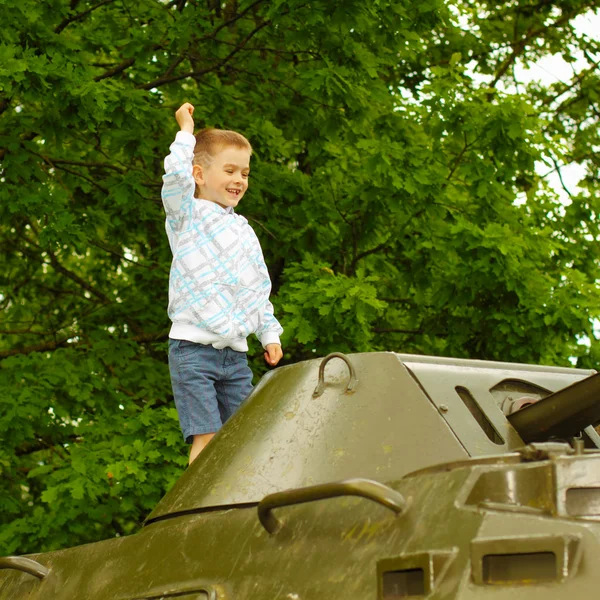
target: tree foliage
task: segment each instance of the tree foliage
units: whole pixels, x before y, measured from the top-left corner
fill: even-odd
[[[600,2],[589,0],[442,1],[372,0],[152,0],[136,3],[125,0],[5,0],[0,7],[0,242],[2,246],[0,349],[0,553],[27,553],[131,533],[181,471],[186,459],[171,396],[166,356],[169,253],[160,198],[162,159],[176,130],[174,111],[184,100],[196,104],[196,125],[234,128],[249,136],[255,149],[250,190],[239,208],[258,233],[272,275],[276,312],[286,329],[284,343],[288,363],[336,351],[383,350],[526,362],[597,367],[600,355],[593,328],[598,316],[599,86],[600,43],[576,27],[581,16],[597,10]],[[519,72],[548,55],[559,55],[574,68],[570,80],[525,82]],[[572,162],[584,165],[586,176],[564,201],[548,181],[547,172],[559,173]],[[264,371],[256,341],[250,348],[257,376]]]

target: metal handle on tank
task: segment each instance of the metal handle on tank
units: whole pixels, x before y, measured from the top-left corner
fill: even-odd
[[[31,559],[23,557],[5,557],[0,559],[0,569],[12,569],[24,572],[34,576],[41,580],[45,578],[49,573],[49,569],[41,564]]]
[[[326,365],[332,358],[339,358],[343,360],[348,367],[350,376],[344,393],[352,393],[358,382],[354,368],[348,357],[341,353],[336,352],[328,355],[323,359],[319,368],[318,379],[318,383],[313,393],[313,397],[318,397],[323,394],[326,386],[324,378]]]
[[[406,511],[408,505],[401,493],[378,482],[358,478],[289,490],[268,495],[258,504],[258,519],[269,534],[273,534],[282,526],[272,513],[272,509],[276,508],[343,496],[359,496],[373,501],[391,510],[398,515]]]

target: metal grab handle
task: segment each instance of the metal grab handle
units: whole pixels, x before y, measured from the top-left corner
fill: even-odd
[[[24,572],[34,576],[41,580],[45,578],[49,573],[49,569],[41,564],[31,559],[23,557],[5,557],[0,559],[0,569],[12,569]]]
[[[325,366],[332,358],[340,358],[347,364],[350,375],[346,389],[344,393],[349,393],[353,392],[355,387],[358,382],[354,368],[348,357],[341,353],[336,352],[328,355],[323,359],[319,368],[318,379],[318,383],[313,393],[313,397],[318,397],[323,394],[326,384],[324,380]]]
[[[293,505],[342,496],[357,496],[369,499],[388,508],[397,514],[403,513],[409,505],[401,493],[375,481],[359,478],[289,490],[268,495],[257,505],[258,517],[261,523],[268,533],[273,534],[280,528],[281,524],[272,513],[273,508]]]

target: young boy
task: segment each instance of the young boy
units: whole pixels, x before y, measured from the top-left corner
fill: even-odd
[[[271,284],[258,239],[246,219],[233,211],[247,190],[252,149],[247,139],[239,133],[206,128],[194,137],[193,105],[185,102],[175,114],[180,129],[165,161],[162,194],[166,215],[166,230],[173,256],[170,274],[168,311],[172,324],[169,336],[169,362],[173,391],[181,427],[186,443],[192,443],[189,460],[190,464],[251,391],[252,373],[247,364],[247,335],[255,333],[265,349],[265,361],[274,367],[283,356],[279,338],[283,330],[273,314],[273,307],[269,300]]]

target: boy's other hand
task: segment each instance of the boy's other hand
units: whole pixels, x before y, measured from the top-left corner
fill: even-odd
[[[180,126],[180,130],[193,134],[194,130],[194,119],[193,121],[194,106],[190,103],[185,103],[176,111],[175,115],[177,122]]]
[[[280,344],[271,343],[266,345],[266,352],[264,353],[265,361],[271,366],[276,366],[283,356],[282,348]]]

